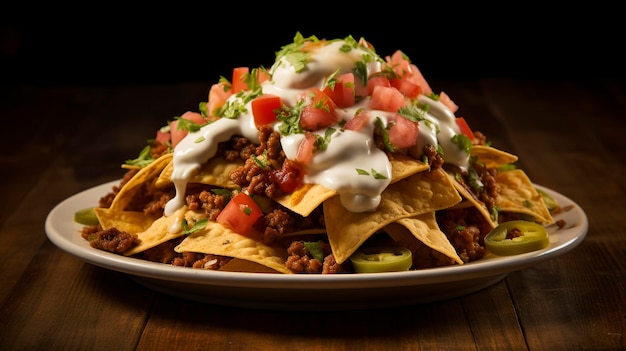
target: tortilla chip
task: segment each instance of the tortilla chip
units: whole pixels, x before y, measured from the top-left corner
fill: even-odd
[[[278,245],[274,246],[265,245],[262,241],[239,234],[231,230],[216,222],[208,222],[204,228],[189,235],[175,248],[175,252],[195,252],[225,256],[237,258],[254,262],[270,268],[282,273],[293,273],[286,267],[285,262],[288,256],[286,251],[283,247]]]
[[[140,243],[136,246],[124,252],[124,256],[130,256],[136,254],[183,235],[183,231],[180,226],[182,223],[183,219],[187,219],[189,223],[195,223],[194,212],[188,210],[185,205],[170,216],[163,216],[154,221],[148,228],[143,231],[137,233]]]
[[[328,238],[337,263],[341,264],[372,235],[390,223],[402,218],[412,217],[450,207],[456,204],[462,200],[446,173],[439,169],[431,172],[420,172],[392,184],[382,193],[380,203],[376,211],[359,213],[350,212],[342,205],[339,196],[333,197],[324,202],[324,212]]]
[[[316,208],[328,199],[336,195],[337,192],[318,184],[305,184],[294,192],[276,199],[277,202],[294,212],[306,217]],[[415,159],[411,157],[397,154],[388,154],[392,172],[392,183],[403,179],[417,173],[425,171],[429,169],[429,165]]]
[[[243,165],[243,161],[228,161],[221,157],[214,157],[200,167],[192,176],[189,180],[190,183],[196,183],[212,185],[234,190],[237,186],[230,178],[230,174],[238,167]],[[171,184],[171,177],[173,173],[173,162],[171,160],[160,174],[156,182],[156,187],[163,187]]]
[[[478,162],[482,163],[488,168],[498,168],[498,167],[516,162],[518,160],[518,156],[509,153],[489,146],[478,145],[474,145],[471,149],[471,155],[477,157]]]
[[[392,171],[392,183],[398,181],[414,174],[428,170],[430,168],[428,164],[422,162],[415,159],[415,158],[404,155],[398,154],[388,153],[388,158],[390,162]]]
[[[437,222],[434,211],[416,216],[399,219],[387,226],[384,230],[394,239],[394,232],[397,233],[396,225],[401,226],[408,231],[417,239],[432,249],[441,253],[451,258],[460,265],[464,263],[457,253],[455,248],[450,242],[445,233],[441,231]]]
[[[493,230],[498,224],[497,220],[492,217],[490,212],[485,203],[479,200],[475,195],[475,194],[468,189],[461,183],[456,180],[453,174],[448,174],[451,181],[454,185],[456,189],[461,195],[464,199],[468,201],[474,205],[489,224]]]
[[[274,200],[294,212],[306,217],[316,208],[326,200],[336,195],[337,192],[318,184],[305,184],[293,192],[275,199]]]
[[[118,230],[130,233],[136,233],[144,231],[152,225],[154,218],[146,215],[140,211],[118,211],[105,208],[94,208],[94,211],[98,219],[100,224],[104,230],[112,228],[117,228]]]
[[[551,214],[544,201],[542,196],[536,189],[529,178],[523,170],[519,169],[498,172],[496,179],[499,190],[499,195],[496,199],[496,204],[500,209],[501,212],[511,212],[525,214],[530,216],[537,221],[544,224],[549,224],[554,221]]]
[[[448,210],[455,210],[464,209],[472,207],[476,207],[475,204],[470,201],[466,200],[463,200],[457,204],[448,208]]]
[[[127,205],[132,201],[134,195],[141,187],[145,183],[152,179],[156,179],[162,171],[172,159],[173,155],[172,153],[167,153],[162,156],[140,170],[123,186],[113,200],[110,207],[111,210],[122,211],[126,210]]]
[[[229,262],[224,265],[219,269],[220,271],[237,272],[260,273],[282,273],[280,272],[268,267],[255,262],[250,261],[237,258],[232,258]]]

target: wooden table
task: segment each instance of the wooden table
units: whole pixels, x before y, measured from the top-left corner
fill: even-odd
[[[445,90],[461,107],[458,114],[468,118],[474,129],[483,131],[496,146],[520,156],[519,166],[525,169],[535,183],[554,189],[577,202],[587,213],[590,227],[586,238],[578,247],[556,258],[509,274],[505,279],[481,291],[450,300],[378,310],[331,311],[279,311],[237,308],[198,303],[159,293],[139,285],[124,274],[91,265],[57,248],[47,239],[43,223],[50,210],[61,201],[81,190],[121,177],[120,162],[135,157],[148,138],[168,120],[188,110],[197,110],[198,102],[206,100],[209,84],[205,82],[187,84],[110,86],[22,86],[2,88],[0,111],[3,123],[0,188],[4,195],[0,203],[0,350],[229,350],[252,349],[284,350],[305,349],[328,350],[607,350],[626,349],[626,189],[624,185],[626,145],[626,83],[617,80],[559,81],[484,79],[476,81],[450,81],[430,82],[436,90]]]

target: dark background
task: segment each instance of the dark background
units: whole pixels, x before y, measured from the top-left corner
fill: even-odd
[[[505,7],[477,7],[471,4],[462,9],[450,3],[436,3],[428,7],[417,5],[412,7],[394,3],[364,6],[315,3],[263,3],[252,6],[234,2],[221,4],[226,9],[189,7],[155,6],[137,8],[131,12],[128,8],[91,3],[89,8],[55,6],[48,8],[26,4],[17,9],[3,5],[0,16],[0,78],[3,84],[31,84],[52,85],[75,84],[154,84],[196,81],[212,83],[222,75],[229,77],[234,66],[269,67],[281,46],[291,43],[296,31],[321,38],[365,37],[383,57],[398,49],[402,49],[429,79],[467,80],[490,77],[557,79],[624,78],[622,49],[625,33],[618,10],[597,3],[550,10],[525,2],[523,7],[508,3]]]

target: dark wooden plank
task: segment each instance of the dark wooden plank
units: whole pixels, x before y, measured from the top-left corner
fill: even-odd
[[[44,243],[0,307],[0,311],[3,317],[0,321],[0,348],[4,350],[21,349],[70,349],[81,350],[90,349],[133,350],[149,317],[150,309],[154,299],[154,293],[135,284],[124,275],[90,265],[50,247],[52,243]]]
[[[111,280],[111,286],[105,288],[89,277],[94,274],[92,267],[54,247],[47,239],[44,230],[44,221],[49,211],[62,200],[82,190],[122,176],[120,165],[125,159],[135,157],[148,139],[154,136],[156,129],[173,118],[174,110],[185,112],[180,104],[189,102],[178,95],[195,96],[191,91],[174,87],[155,86],[122,88],[104,87],[57,87],[21,90],[16,98],[19,102],[9,115],[27,129],[32,122],[25,118],[31,113],[46,113],[40,124],[33,124],[34,131],[23,138],[13,136],[15,153],[8,153],[7,159],[14,172],[6,172],[0,190],[7,194],[19,194],[8,201],[3,196],[3,222],[0,234],[0,263],[9,269],[0,272],[0,310],[3,316],[0,334],[3,345],[67,345],[71,348],[81,349],[110,343],[132,350],[140,333],[149,309],[151,292],[141,288],[129,294],[129,299],[108,303],[128,289],[130,293],[135,285],[118,274],[112,273],[105,280]]]
[[[483,86],[491,106],[506,129],[506,134],[520,158],[519,163],[536,182],[556,190],[577,201],[589,217],[589,230],[585,242],[565,256],[513,274],[507,280],[530,349],[563,350],[575,348],[590,349],[616,349],[623,347],[624,317],[624,265],[616,259],[626,254],[624,242],[625,233],[620,213],[625,213],[623,176],[624,172],[623,154],[626,143],[615,135],[620,128],[622,102],[606,93],[606,86],[600,83],[576,84],[569,82],[546,82],[542,84],[520,82],[514,86],[510,82],[490,81]],[[612,140],[609,146],[604,140]]]
[[[197,345],[207,345],[222,350],[234,350],[244,348],[263,350],[327,349],[357,349],[368,350],[385,349],[474,350],[474,338],[459,300],[380,310],[333,311],[278,311],[229,308],[175,300],[169,297],[161,296],[155,304],[153,312],[138,346],[138,350],[152,350],[162,345],[167,344],[183,349],[197,349]]]

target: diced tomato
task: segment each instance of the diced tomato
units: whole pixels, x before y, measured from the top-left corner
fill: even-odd
[[[270,79],[270,74],[265,70],[259,68],[257,71],[257,80],[258,84],[260,84]]]
[[[353,73],[345,73],[337,77],[333,88],[326,86],[322,91],[330,98],[331,98],[336,105],[343,108],[351,106],[355,104],[355,79]]]
[[[407,97],[413,99],[417,98],[422,92],[421,86],[406,78],[394,78],[390,80],[391,86],[395,87]]]
[[[224,82],[220,82],[212,85],[209,92],[207,106],[207,114],[212,117],[216,117],[218,109],[224,106],[227,100],[233,93],[230,85],[228,85]]]
[[[252,231],[254,224],[263,214],[259,207],[250,196],[242,192],[233,197],[226,206],[220,213],[216,219],[217,222],[242,235],[249,235]]]
[[[439,95],[439,101],[447,107],[454,113],[458,110],[458,107],[446,93],[442,91]]]
[[[393,87],[375,86],[372,95],[371,99],[369,103],[369,107],[374,110],[379,110],[393,112],[397,112],[399,108],[404,107],[407,103],[404,96],[400,91]]]
[[[370,117],[369,113],[365,110],[363,109],[355,116],[351,119],[344,125],[344,129],[349,130],[355,131],[359,131],[370,121]]]
[[[282,101],[280,97],[276,95],[270,94],[264,94],[252,100],[251,105],[252,113],[254,120],[256,126],[267,125],[275,122],[278,114],[279,114],[282,105]]]
[[[280,189],[285,193],[289,194],[293,193],[296,189],[302,185],[305,173],[306,173],[302,165],[300,165],[297,161],[293,161],[287,158],[280,169],[271,171],[270,174],[270,180],[274,183],[279,184]]]
[[[175,120],[170,123],[170,128],[171,142],[173,148],[189,133],[187,129],[178,129],[179,121]],[[207,123],[207,122],[200,113],[189,111],[187,111],[179,118],[189,120],[199,125],[203,125]]]
[[[429,95],[433,92],[431,88],[423,75],[416,65],[412,64],[410,65],[412,74],[408,78],[420,86],[423,94]]]
[[[392,145],[397,148],[408,148],[414,146],[417,142],[419,127],[417,122],[410,121],[402,116],[396,113],[393,126],[389,130],[389,140]]]
[[[191,111],[188,111],[183,114],[180,118],[184,119],[189,120],[199,125],[203,125],[207,123],[207,122],[204,118],[200,113]]]
[[[312,131],[325,128],[338,122],[338,118],[335,113],[336,105],[331,99],[318,88],[313,88],[305,93],[305,98],[309,101],[302,109],[300,117],[300,123],[303,129],[310,131]]]
[[[171,141],[172,147],[176,147],[177,144],[188,134],[188,130],[179,130],[178,127],[179,120],[175,120],[170,122],[170,127]]]
[[[420,85],[422,94],[431,94],[432,90],[424,77],[421,72],[416,65],[411,63],[405,55],[398,49],[392,56],[387,56],[386,59],[387,63],[391,65],[394,71],[399,78],[403,78],[407,79],[415,84]]]
[[[368,80],[367,85],[367,89],[368,95],[372,95],[373,93],[374,88],[379,85],[382,86],[386,87],[390,87],[391,85],[389,80],[385,75],[379,74],[375,74],[377,75],[372,75]]]
[[[159,143],[164,144],[170,141],[171,137],[171,134],[168,132],[164,132],[159,129],[160,130],[157,130],[155,138],[155,141]]]
[[[245,81],[246,77],[249,72],[249,67],[237,67],[233,69],[232,82],[232,90],[234,94],[248,89],[248,85]]]
[[[295,160],[304,166],[308,165],[312,160],[315,149],[316,135],[311,132],[305,132],[305,137],[300,144],[297,151]]]
[[[462,117],[457,117],[455,120],[460,129],[461,133],[469,137],[469,139],[473,141],[474,139],[474,134],[472,130],[469,126],[465,119]]]
[[[392,55],[385,58],[387,63],[390,64],[394,71],[398,77],[404,77],[412,74],[411,71],[410,62],[401,50],[396,50]]]

